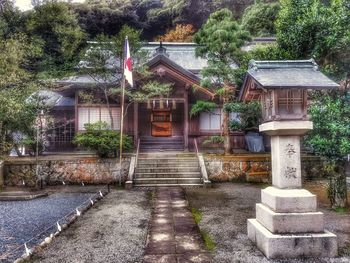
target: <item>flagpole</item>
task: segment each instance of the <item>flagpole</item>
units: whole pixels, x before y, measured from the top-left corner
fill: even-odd
[[[124,105],[125,87],[125,77],[123,76],[121,85],[122,87],[121,106],[121,113],[120,134],[120,138],[119,161],[120,170],[119,177],[119,186],[121,186],[122,172],[122,161],[123,143],[123,132],[124,114]]]

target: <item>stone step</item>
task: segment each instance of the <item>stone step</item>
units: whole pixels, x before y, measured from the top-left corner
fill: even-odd
[[[144,169],[153,169],[151,168],[157,169],[157,168],[161,169],[165,169],[169,168],[170,169],[174,168],[175,169],[180,168],[184,168],[184,169],[188,168],[192,169],[193,168],[199,168],[199,164],[197,163],[188,162],[186,163],[170,163],[172,164],[166,163],[138,163],[137,168]]]
[[[139,158],[157,159],[162,158],[162,159],[167,158],[173,159],[180,158],[192,158],[197,159],[196,155],[193,153],[178,151],[167,151],[169,152],[164,152],[158,153],[160,152],[148,153],[139,153],[138,159]]]
[[[140,139],[140,141],[175,141],[173,140],[178,141],[183,141],[183,137],[181,136],[162,137],[145,136],[141,136]]]
[[[147,150],[152,151],[161,151],[159,150],[168,151],[172,151],[176,150],[179,151],[183,151],[184,149],[183,145],[174,144],[170,145],[166,145],[160,144],[162,145],[140,145],[140,150],[143,151]]]
[[[135,178],[134,181],[135,185],[142,184],[201,184],[201,178]]]
[[[178,186],[185,187],[201,187],[203,186],[202,182],[201,184],[189,184],[185,183],[177,184],[167,184],[163,183],[165,184],[138,184],[134,186],[137,187],[174,187]]]
[[[153,173],[155,172],[149,173],[135,173],[135,178],[175,178],[201,178],[201,175],[199,171],[197,172],[179,172],[161,173]]]
[[[200,170],[198,164],[197,166],[189,167],[180,167],[182,166],[176,167],[172,167],[168,166],[164,167],[156,167],[152,166],[144,167],[144,166],[136,168],[136,173],[174,173],[174,172],[178,173],[195,172],[199,172]]]
[[[182,158],[138,158],[138,163],[186,163],[184,162],[188,163],[189,162],[196,163],[199,161],[195,158],[189,157],[185,158],[186,157]]]

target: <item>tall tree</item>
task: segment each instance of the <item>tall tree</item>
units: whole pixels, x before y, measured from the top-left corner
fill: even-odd
[[[126,104],[125,114],[127,114],[127,110],[132,103],[141,101],[145,101],[150,98],[156,97],[162,95],[166,95],[171,91],[172,86],[168,84],[163,84],[150,80],[151,74],[144,65],[146,60],[146,54],[140,50],[141,46],[140,37],[141,32],[125,25],[120,32],[116,36],[110,37],[104,35],[98,37],[92,46],[88,49],[83,58],[84,64],[85,65],[81,70],[91,76],[98,84],[98,86],[103,92],[109,111],[111,122],[113,126],[112,112],[109,106],[111,99],[118,100],[121,93],[121,80],[123,72],[124,41],[127,35],[131,50],[132,57],[135,62],[134,67],[134,75],[138,76],[137,83],[138,87],[133,89],[128,87],[125,93],[128,98],[129,103]]]
[[[345,165],[346,157],[350,152],[350,132],[349,128],[350,124],[350,94],[346,91],[334,91],[327,94],[320,92],[315,92],[313,95],[313,102],[309,111],[315,127],[307,134],[305,142],[309,145],[316,155],[321,156],[326,163],[325,167],[325,171],[329,176],[330,181],[328,191],[329,198],[333,207],[346,207],[348,203],[347,200],[347,185],[345,171]]]
[[[44,42],[44,52],[43,57],[39,64],[39,70],[44,71],[51,71],[51,74],[56,74],[60,69],[64,71],[68,68],[72,68],[79,57],[79,52],[81,48],[85,43],[85,34],[79,26],[75,15],[69,8],[68,3],[56,2],[47,2],[34,8],[27,21],[27,29],[30,35],[38,37]]]
[[[275,26],[275,22],[280,9],[280,4],[277,2],[269,3],[259,2],[246,8],[243,14],[242,19],[242,25],[245,30],[249,31],[251,35],[256,36],[272,36],[276,34]]]
[[[310,0],[302,0],[298,1],[284,0],[281,3],[281,10],[276,25],[278,45],[296,59],[300,59],[314,57],[319,64],[332,75],[345,80],[346,86],[348,85],[350,76],[350,26],[350,7],[347,0],[332,0],[328,1]]]
[[[249,34],[247,31],[242,30],[241,26],[234,20],[232,12],[227,9],[222,9],[210,15],[209,19],[195,35],[194,40],[198,45],[196,49],[196,55],[208,60],[208,66],[201,71],[203,77],[202,84],[203,86],[215,89],[217,96],[220,96],[224,104],[235,98],[235,77],[234,73],[236,62],[236,58],[242,53],[241,48],[246,41],[250,39]],[[225,138],[224,144],[225,148],[225,154],[231,153],[229,122],[229,114],[227,111],[223,111],[223,134]]]

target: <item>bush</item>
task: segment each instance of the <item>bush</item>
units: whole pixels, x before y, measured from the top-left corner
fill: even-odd
[[[106,122],[99,122],[92,124],[85,124],[86,131],[82,133],[77,134],[72,142],[77,145],[94,151],[101,157],[106,157],[115,156],[119,149],[120,145],[120,132],[109,129]],[[124,134],[123,139],[123,150],[128,150],[132,148],[132,141],[130,137]]]

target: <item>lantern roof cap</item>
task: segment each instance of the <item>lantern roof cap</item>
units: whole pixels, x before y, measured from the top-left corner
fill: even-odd
[[[339,84],[330,79],[319,70],[318,66],[314,60],[310,59],[311,60],[297,60],[275,61],[260,61],[250,60],[248,71],[248,76],[252,77],[260,86],[266,89],[296,88],[299,89],[329,89],[338,88]]]
[[[275,89],[334,89],[339,88],[339,84],[330,79],[319,70],[318,66],[314,60],[312,59],[307,60],[261,61],[251,60],[249,63],[248,70],[242,87],[240,93],[239,99],[244,101],[253,99],[258,97],[258,90]]]

